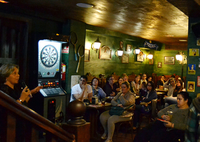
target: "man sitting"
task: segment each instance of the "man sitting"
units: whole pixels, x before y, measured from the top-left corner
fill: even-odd
[[[85,99],[89,99],[89,101],[92,97],[92,89],[91,85],[87,84],[87,76],[83,75],[82,75],[79,80],[79,84],[77,84],[72,87],[71,94],[70,102],[74,101],[74,100],[78,99],[82,101]]]

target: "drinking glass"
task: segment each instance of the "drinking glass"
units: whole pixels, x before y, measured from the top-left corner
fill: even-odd
[[[102,98],[101,101],[102,104],[105,105],[106,98]]]
[[[171,120],[173,115],[173,111],[167,111],[167,115],[169,116],[171,122]]]

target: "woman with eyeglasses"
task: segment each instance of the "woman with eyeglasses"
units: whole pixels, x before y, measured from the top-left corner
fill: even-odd
[[[94,97],[95,95],[98,96],[99,101],[100,100],[105,98],[106,96],[106,94],[101,87],[98,86],[99,80],[98,78],[94,77],[91,82],[91,83],[93,94]]]
[[[136,105],[134,113],[133,126],[134,126],[133,129],[137,129],[138,124],[139,120],[139,117],[141,112],[145,113],[149,113],[151,110],[151,102],[152,100],[157,98],[157,94],[155,90],[154,83],[152,82],[148,82],[147,85],[147,92],[146,94],[141,101],[139,105]]]

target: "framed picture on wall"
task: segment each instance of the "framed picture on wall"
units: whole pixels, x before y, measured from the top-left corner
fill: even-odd
[[[90,60],[90,50],[89,49],[85,49],[84,60],[85,62],[89,62]]]
[[[197,76],[197,86],[200,87],[200,76]]]
[[[132,47],[132,45],[128,44],[127,43],[126,50],[128,52],[130,52]]]
[[[199,49],[189,49],[189,56],[199,56]]]
[[[158,62],[157,66],[158,68],[162,68],[162,62]]]
[[[164,59],[164,64],[171,64],[171,65],[175,64],[175,58],[171,56],[165,56]]]
[[[190,92],[195,92],[195,82],[193,81],[188,81],[187,86],[187,91]]]
[[[200,46],[200,38],[197,38],[197,46]]]
[[[188,64],[188,74],[192,74],[195,75],[196,73],[196,64]]]
[[[137,61],[143,62],[144,60],[144,55],[142,51],[141,50],[139,54],[137,54]]]
[[[99,58],[102,59],[111,59],[111,54],[112,50],[107,46],[104,46],[100,48],[99,54]]]
[[[122,63],[129,63],[129,54],[123,54],[122,57]]]
[[[149,65],[152,65],[153,63],[153,58],[151,59],[149,59]]]

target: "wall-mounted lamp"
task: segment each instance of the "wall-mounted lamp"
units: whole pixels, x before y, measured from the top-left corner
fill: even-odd
[[[181,62],[182,62],[183,56],[182,58],[182,54],[178,53],[176,56],[176,60],[177,60]]]
[[[151,54],[148,54],[147,58],[150,59],[154,58],[153,57],[153,54],[149,53]]]
[[[94,48],[97,50],[101,47],[101,41],[100,43],[99,37],[96,38],[98,39],[94,42],[93,47]]]
[[[139,54],[140,53],[140,49],[136,48],[138,49],[135,49],[135,54]]]
[[[122,56],[123,54],[123,41],[120,41],[120,47],[116,52],[116,56]]]
[[[176,54],[176,60],[178,60],[181,65],[182,63],[181,74],[181,78],[183,78],[183,65],[186,64],[187,64],[187,56],[185,56],[183,52],[178,52],[180,53]]]
[[[122,56],[123,54],[123,50],[122,49],[118,49],[117,52],[117,56]]]

